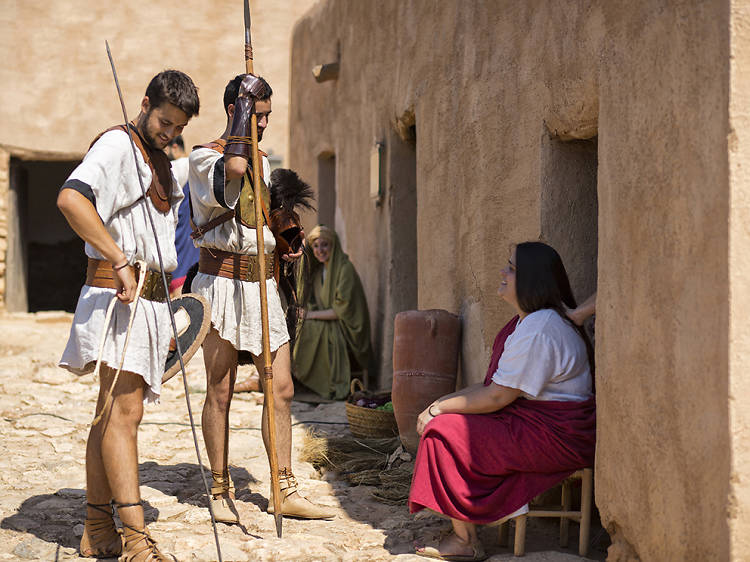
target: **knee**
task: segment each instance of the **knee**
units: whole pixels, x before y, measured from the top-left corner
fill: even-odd
[[[207,387],[207,391],[206,402],[212,404],[216,408],[222,411],[228,410],[231,402],[231,394],[229,380],[225,380],[220,383],[214,384],[209,384]]]
[[[277,380],[274,380],[274,398],[280,402],[287,406],[292,402],[294,395],[294,386],[291,377],[283,377]]]
[[[112,421],[121,425],[136,427],[140,424],[143,414],[143,404],[141,400],[135,399],[128,399],[126,400],[115,400],[112,409]]]

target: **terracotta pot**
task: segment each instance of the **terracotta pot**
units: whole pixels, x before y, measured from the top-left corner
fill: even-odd
[[[418,448],[419,437],[416,431],[416,421],[419,414],[434,400],[444,395],[455,391],[461,330],[460,318],[444,310],[421,310],[419,311],[405,311],[396,315],[394,329],[392,401],[401,441],[407,450],[413,453]]]

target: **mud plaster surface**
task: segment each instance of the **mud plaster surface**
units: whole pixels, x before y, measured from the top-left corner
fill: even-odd
[[[98,388],[91,377],[76,377],[55,366],[65,344],[72,316],[63,312],[0,316],[0,560],[76,559],[85,511],[85,445]],[[439,532],[447,523],[432,517],[415,521],[404,506],[387,506],[371,499],[372,487],[351,487],[333,474],[319,475],[311,465],[297,461],[305,427],[303,423],[293,426],[294,468],[303,493],[322,504],[337,507],[337,518],[329,522],[284,521],[284,539],[276,539],[273,518],[265,513],[269,487],[268,467],[258,428],[261,412],[256,393],[236,395],[232,406],[230,464],[237,491],[237,505],[244,527],[219,525],[219,538],[224,560],[425,560],[410,553],[414,539]],[[174,554],[180,560],[217,560],[216,550],[190,429],[181,378],[176,377],[164,386],[161,405],[147,407],[139,433],[141,492],[151,533],[163,550]],[[556,547],[557,531],[552,522],[531,520],[527,529],[527,561],[578,561],[577,550],[577,526],[572,524],[570,548],[563,551]],[[293,423],[314,420],[340,423],[317,427],[337,435],[348,433],[343,402],[316,406],[294,402]],[[187,366],[193,414],[198,422],[205,390],[202,356],[198,354]],[[514,559],[508,548],[497,547],[495,528],[486,528],[480,534],[494,561]],[[203,462],[207,462],[199,433]],[[591,555],[603,559],[601,550]]]

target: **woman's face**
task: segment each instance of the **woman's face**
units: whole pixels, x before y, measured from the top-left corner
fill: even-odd
[[[517,308],[516,281],[516,250],[514,248],[506,265],[501,271],[501,283],[498,291],[498,295],[507,302]]]
[[[314,255],[320,263],[326,264],[330,257],[331,249],[331,245],[329,241],[321,237],[319,237],[313,242],[312,247]]]

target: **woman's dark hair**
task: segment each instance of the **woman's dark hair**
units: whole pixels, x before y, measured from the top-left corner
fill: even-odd
[[[225,111],[228,115],[228,108],[230,104],[234,104],[238,96],[240,85],[246,74],[238,75],[228,83],[225,89],[223,100]],[[262,94],[256,99],[263,101],[271,98],[273,92],[271,87],[266,80],[258,76],[257,78],[259,79],[264,88]]]
[[[158,107],[165,103],[170,103],[180,109],[190,118],[198,114],[200,104],[197,89],[191,78],[186,74],[177,70],[165,70],[153,77],[148,86],[145,95],[149,98],[149,102],[152,108]]]
[[[571,289],[569,279],[561,258],[555,249],[543,242],[524,242],[516,246],[516,295],[518,304],[521,310],[527,313],[531,313],[542,309],[553,309],[578,332],[585,342],[590,365],[593,374],[594,366],[594,356],[593,347],[588,336],[583,328],[574,324],[567,316],[565,308],[575,308],[577,305]]]

